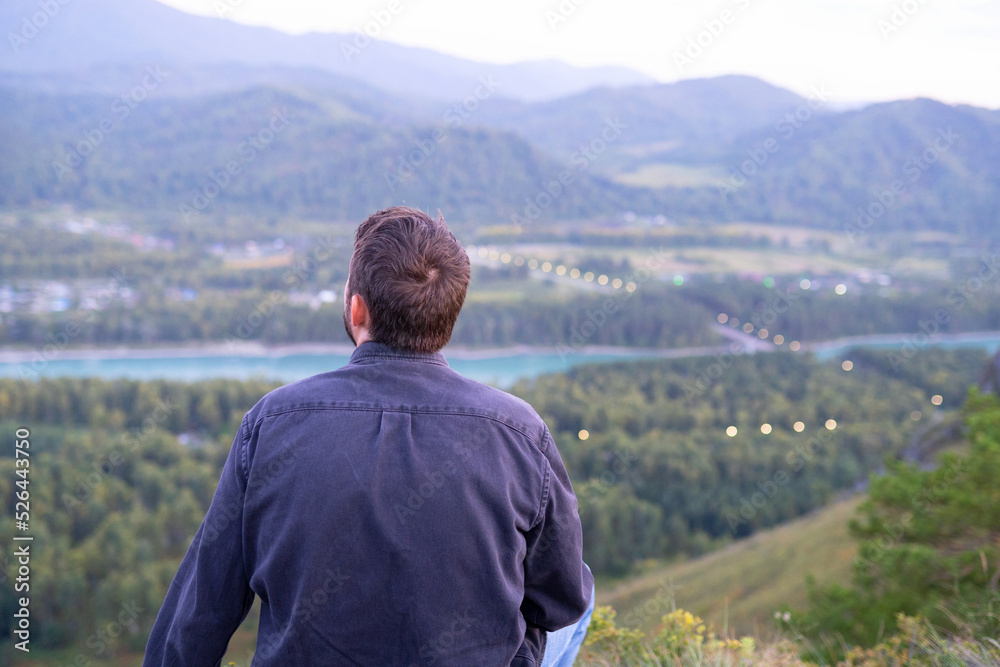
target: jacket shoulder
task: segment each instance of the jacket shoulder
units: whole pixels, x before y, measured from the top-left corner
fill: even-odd
[[[457,389],[457,396],[464,397],[463,401],[469,411],[494,419],[526,433],[541,446],[547,431],[544,421],[534,408],[524,400],[505,391],[464,377],[454,373],[462,381]]]

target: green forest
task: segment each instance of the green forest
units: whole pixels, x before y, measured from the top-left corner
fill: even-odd
[[[823,505],[839,494],[855,493],[873,475],[890,471],[909,484],[892,461],[929,462],[938,451],[912,446],[914,436],[952,422],[969,386],[977,380],[987,358],[979,352],[930,350],[918,355],[899,377],[892,377],[886,353],[856,351],[850,373],[836,363],[788,353],[741,357],[709,390],[694,400],[683,391],[704,359],[583,366],[565,375],[544,376],[517,385],[513,392],[532,402],[549,425],[578,492],[585,535],[585,558],[600,578],[622,577],[646,562],[702,554]],[[31,432],[31,507],[37,551],[32,561],[33,637],[41,648],[64,652],[71,647],[90,660],[141,651],[162,597],[212,497],[221,467],[243,413],[275,384],[220,381],[187,383],[62,378],[0,381],[0,424],[11,433],[28,424]],[[16,494],[15,459],[9,450],[0,459],[0,497],[13,506]],[[839,590],[816,593],[826,610],[834,600],[870,611],[869,606]],[[16,603],[12,587],[4,587],[0,603],[6,637]],[[874,510],[860,534],[871,538],[881,527]],[[870,507],[876,507],[888,490],[876,476]],[[8,582],[16,576],[16,562],[6,561],[0,573]],[[15,528],[7,523],[0,537],[9,542]],[[877,637],[857,633],[856,641],[869,644]],[[889,623],[894,602],[880,609]],[[875,622],[869,613],[864,628]]]

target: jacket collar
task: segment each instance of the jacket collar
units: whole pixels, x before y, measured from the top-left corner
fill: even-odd
[[[360,363],[366,360],[385,359],[407,360],[449,366],[442,352],[425,353],[415,352],[394,348],[384,344],[372,341],[366,341],[356,348],[350,357],[350,363]]]

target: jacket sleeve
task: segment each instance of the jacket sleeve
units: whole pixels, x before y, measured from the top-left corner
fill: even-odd
[[[582,560],[582,529],[575,495],[567,472],[547,427],[544,432],[543,447],[547,466],[540,518],[527,536],[527,550],[524,563],[525,575],[525,594],[520,611],[528,624],[551,632],[570,625],[582,617],[589,605],[593,589],[593,576]]]
[[[254,598],[244,566],[243,551],[243,516],[246,478],[241,466],[248,430],[245,417],[224,466],[219,483],[208,511],[193,539],[168,590],[154,623],[146,646],[143,667],[220,665],[230,639],[251,608]]]

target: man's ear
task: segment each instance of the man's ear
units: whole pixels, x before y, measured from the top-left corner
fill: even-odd
[[[356,328],[368,328],[370,318],[367,305],[360,295],[355,294],[351,296],[351,314],[352,326]]]

